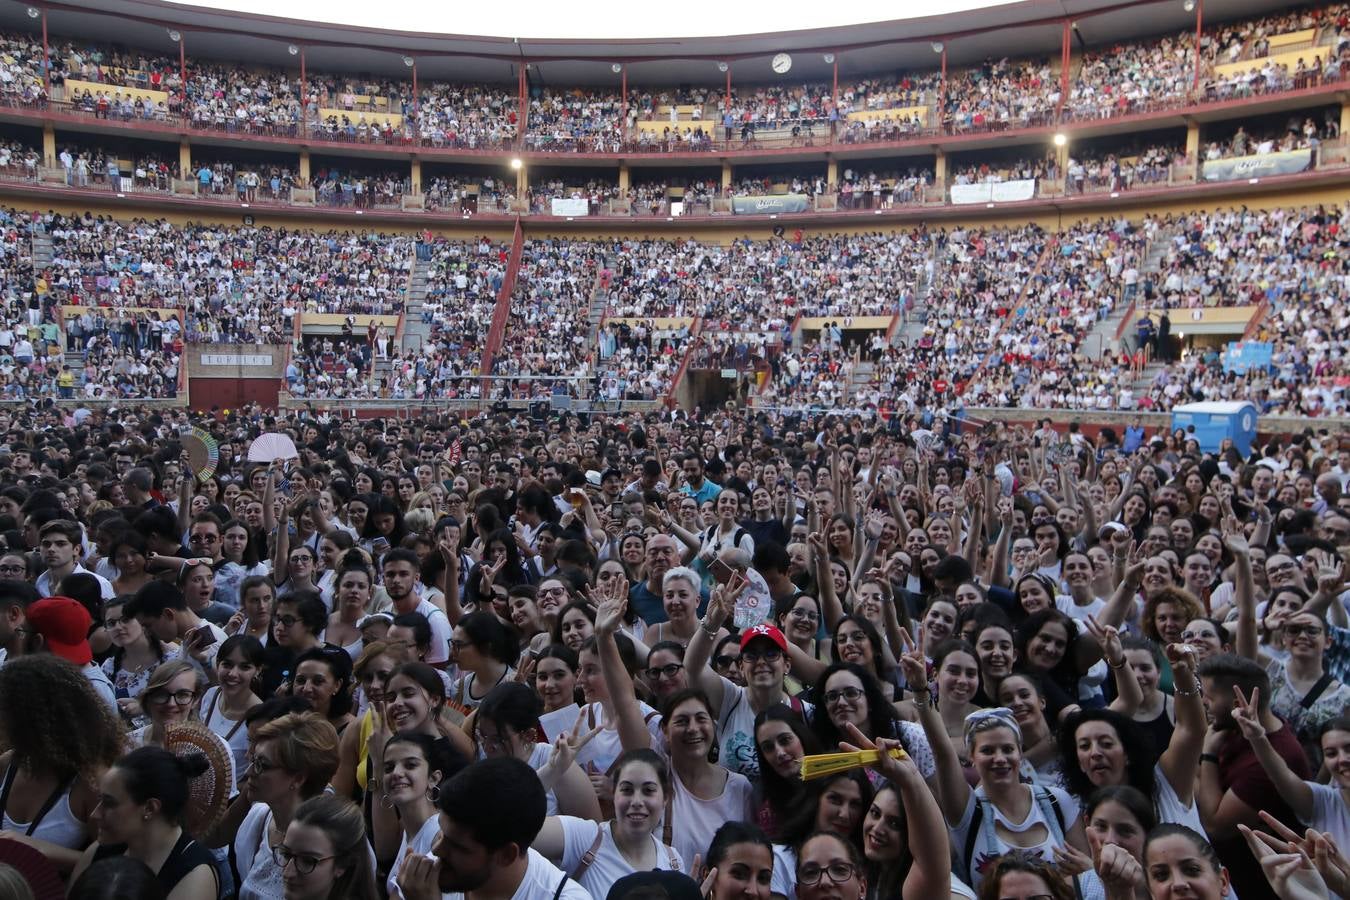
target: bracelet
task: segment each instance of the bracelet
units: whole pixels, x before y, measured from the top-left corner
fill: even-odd
[[[1199,760],[1202,764],[1207,762],[1217,764],[1219,763],[1219,757],[1215,754],[1202,752],[1199,756]]]
[[[1194,681],[1193,689],[1189,691],[1184,691],[1180,690],[1179,686],[1174,686],[1174,696],[1185,697],[1195,696],[1201,692],[1202,686],[1198,676]]]
[[[705,619],[700,625],[701,630],[710,637],[715,637],[720,628],[720,626],[715,625],[709,629],[709,624]]]
[[[1123,658],[1119,664],[1114,664],[1107,660],[1108,666],[1110,669],[1117,670],[1124,668],[1127,664],[1128,660],[1124,659]]]

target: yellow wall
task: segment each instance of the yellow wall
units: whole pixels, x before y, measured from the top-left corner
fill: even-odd
[[[1269,62],[1288,66],[1291,73],[1296,70],[1299,59],[1303,60],[1306,67],[1311,67],[1315,58],[1321,58],[1324,62],[1334,50],[1328,46],[1321,47],[1308,47],[1280,52],[1273,52],[1269,56],[1257,59],[1221,64],[1214,67],[1215,76],[1219,78],[1227,78],[1236,73],[1244,73],[1254,69],[1261,69]]]
[[[336,117],[340,124],[344,117],[354,124],[358,124],[362,119],[368,124],[378,123],[382,125],[387,121],[395,128],[401,127],[403,115],[363,109],[348,110],[337,108],[320,108],[319,113],[322,119]]]
[[[72,79],[66,79],[65,84],[65,97],[69,99],[76,96],[83,96],[86,90],[96,97],[100,94],[106,94],[115,99],[120,98],[125,99],[148,98],[155,103],[167,103],[169,96],[167,92],[136,87],[131,87]]]
[[[865,121],[890,119],[902,119],[908,121],[916,115],[921,123],[926,123],[929,111],[927,106],[914,106],[900,108],[853,111],[847,114],[847,119],[853,121]]]

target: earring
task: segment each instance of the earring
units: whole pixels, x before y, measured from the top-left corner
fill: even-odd
[[[438,785],[432,785],[428,790],[426,794],[427,799],[434,804],[439,803],[440,794]]]
[[[387,809],[391,809],[395,806],[388,792],[381,795],[381,805]]]

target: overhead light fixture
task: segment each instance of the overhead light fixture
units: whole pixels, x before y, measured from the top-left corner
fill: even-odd
[[[511,169],[519,171],[523,165],[523,161],[518,157],[513,157],[510,162]]]
[[[40,17],[41,13],[39,9],[30,5],[27,9],[27,13],[29,17],[35,19]]]
[[[167,33],[171,40],[176,43],[181,41],[181,34],[179,31],[172,29],[168,29]]]
[[[1190,12],[1194,11],[1196,4],[1195,0],[1184,0],[1183,7],[1186,12]]]
[[[412,67],[415,61],[414,61],[413,57],[406,55],[402,57],[404,65],[407,67]]]
[[[611,64],[611,69],[613,73],[617,74],[621,73],[623,69],[622,65],[618,63]]]
[[[718,62],[717,67],[719,72],[724,73],[728,71],[729,67],[728,63],[724,62]]]
[[[1053,138],[1053,142],[1056,147],[1064,147],[1067,143],[1067,136],[1061,132],[1055,134]]]
[[[833,53],[826,53],[823,57],[825,64],[833,64],[836,58]]]
[[[294,44],[290,44],[287,48],[288,53],[293,56],[298,55],[299,51],[298,46]]]
[[[939,54],[943,52],[944,48],[944,43],[940,41],[933,41],[930,46],[933,52]]]

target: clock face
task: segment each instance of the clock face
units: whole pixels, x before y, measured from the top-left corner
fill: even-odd
[[[771,64],[772,70],[776,73],[783,74],[789,71],[792,65],[792,59],[787,53],[780,53],[773,57]]]

